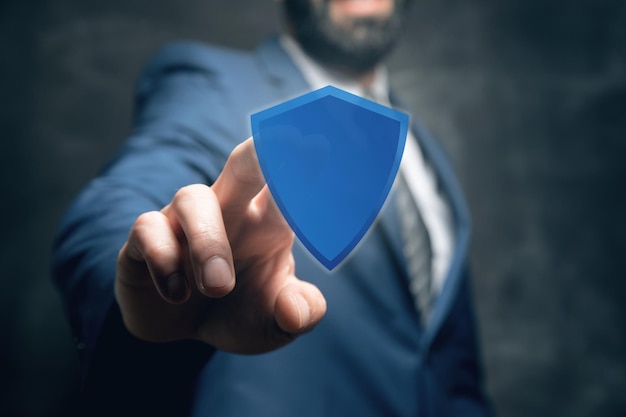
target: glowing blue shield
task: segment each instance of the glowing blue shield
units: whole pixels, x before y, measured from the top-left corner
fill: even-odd
[[[408,127],[408,115],[333,87],[328,86],[252,115],[251,120],[255,146],[261,168],[271,193],[287,222],[304,245],[327,269],[332,270],[352,251],[373,223],[391,188],[401,161]]]

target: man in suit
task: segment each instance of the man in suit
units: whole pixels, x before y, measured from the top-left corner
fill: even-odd
[[[135,129],[112,162],[89,184],[66,214],[55,248],[54,276],[64,296],[84,363],[84,408],[89,415],[242,415],[481,416],[490,414],[484,395],[466,265],[469,225],[466,207],[444,154],[425,129],[414,120],[400,171],[429,237],[427,247],[420,250],[433,277],[427,307],[423,309],[409,274],[415,262],[403,255],[402,222],[389,206],[349,259],[329,273],[305,252],[276,208],[259,169],[250,136],[249,114],[329,83],[390,105],[399,106],[389,91],[382,62],[397,38],[407,2],[400,0],[284,0],[287,33],[263,43],[253,54],[190,43],[168,45],[149,63],[138,85]]]

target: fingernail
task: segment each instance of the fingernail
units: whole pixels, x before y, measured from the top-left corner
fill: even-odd
[[[165,284],[165,291],[168,297],[174,300],[179,300],[185,298],[187,295],[188,287],[185,279],[180,274],[176,273],[167,278]]]
[[[292,301],[298,312],[299,320],[299,328],[303,328],[309,323],[310,319],[310,309],[308,304],[305,298],[300,294],[293,294],[292,297]]]
[[[216,256],[210,259],[205,263],[202,280],[203,286],[208,289],[215,288],[223,288],[231,285],[233,281],[233,276],[229,265],[225,259]]]

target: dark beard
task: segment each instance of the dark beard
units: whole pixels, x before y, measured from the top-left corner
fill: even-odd
[[[284,0],[287,20],[291,25],[295,37],[305,51],[313,58],[325,64],[335,68],[357,74],[362,74],[373,68],[385,58],[393,49],[401,31],[403,21],[402,16],[406,10],[406,1],[397,1],[392,15],[386,19],[363,18],[353,19],[344,25],[339,25],[330,20],[328,0],[323,0],[322,5],[318,7],[314,7],[311,0]]]

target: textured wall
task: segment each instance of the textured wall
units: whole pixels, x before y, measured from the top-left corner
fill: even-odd
[[[474,215],[475,229],[472,257],[475,290],[489,390],[501,416],[617,416],[626,414],[626,256],[626,191],[626,47],[626,6],[623,1],[495,0],[419,0],[412,11],[406,37],[391,60],[392,81],[419,116],[445,144],[457,168]],[[170,39],[191,38],[249,49],[279,24],[279,17],[274,2],[247,0],[216,1],[114,0],[97,4],[79,0],[25,0],[0,2],[0,187],[3,192],[0,261],[2,287],[0,298],[0,416],[71,416],[78,366],[60,302],[48,279],[49,251],[56,223],[70,200],[119,145],[130,126],[132,85],[143,63],[158,46]]]

